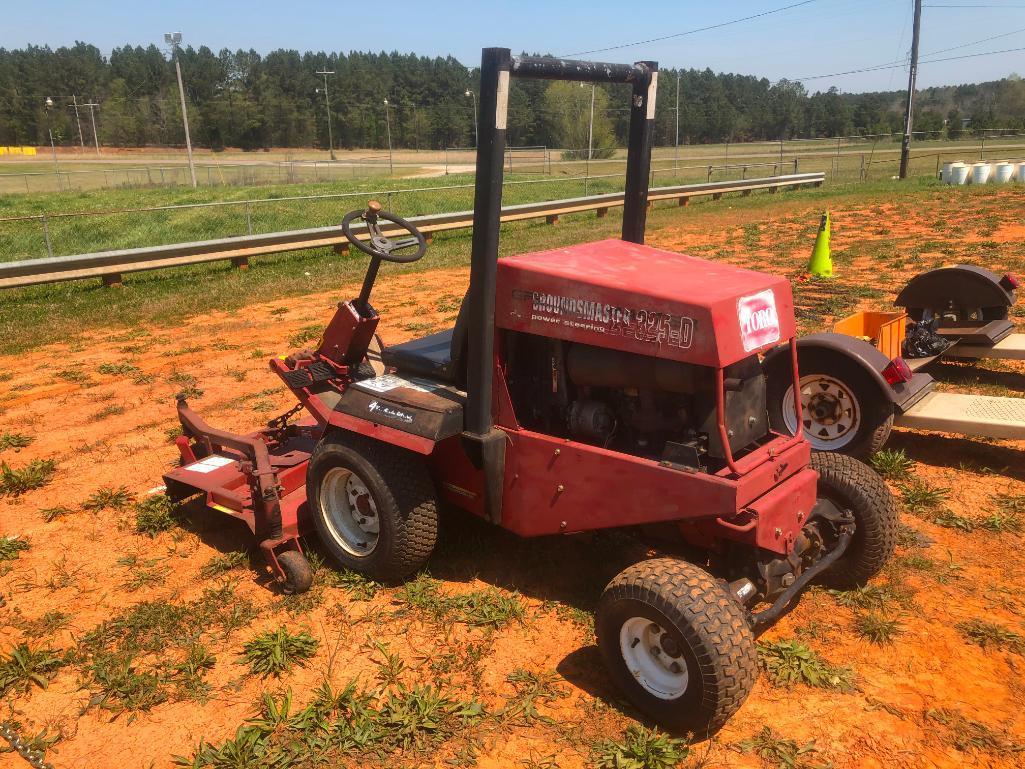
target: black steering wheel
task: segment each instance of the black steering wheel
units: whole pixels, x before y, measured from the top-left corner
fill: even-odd
[[[382,210],[378,201],[370,201],[365,210],[355,210],[346,214],[342,221],[342,229],[348,241],[359,250],[374,258],[397,263],[410,263],[421,259],[426,252],[427,244],[424,236],[414,225],[395,214]],[[400,239],[394,239],[382,234],[379,221],[382,219],[391,222],[406,231],[411,237]],[[369,242],[360,239],[353,233],[352,224],[359,218],[365,223],[370,236]],[[398,252],[415,246],[417,251],[404,254]]]

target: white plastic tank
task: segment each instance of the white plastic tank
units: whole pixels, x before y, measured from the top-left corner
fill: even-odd
[[[969,175],[970,167],[966,164],[962,162],[957,162],[952,165],[950,175],[950,184],[958,185],[962,185],[966,184]]]
[[[1017,173],[1016,175],[1017,181],[1025,183],[1025,162],[1020,162],[1017,166]]]
[[[991,168],[990,164],[983,162],[979,162],[972,165],[971,178],[973,184],[985,184],[988,180],[991,172]]]
[[[1002,161],[995,164],[993,176],[993,181],[996,183],[1006,183],[1010,181],[1013,175],[1015,168],[1014,164],[1006,161]]]
[[[954,164],[954,161],[943,163],[941,173],[941,181],[946,184],[951,184],[951,168]]]

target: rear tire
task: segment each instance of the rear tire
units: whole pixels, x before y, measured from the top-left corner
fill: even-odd
[[[862,462],[848,456],[826,452],[811,452],[811,467],[819,473],[818,496],[826,498],[842,509],[850,509],[855,519],[855,532],[846,552],[823,576],[823,581],[833,587],[849,589],[861,586],[880,571],[894,553],[898,535],[899,517],[894,497],[879,475]]]
[[[311,513],[321,539],[334,558],[346,567],[380,581],[400,581],[422,567],[430,556],[436,543],[438,522],[436,491],[423,458],[412,452],[352,433],[338,433],[324,436],[310,458],[307,476],[307,495]]]
[[[806,351],[800,358],[799,366],[801,379],[802,415],[805,436],[816,451],[835,452],[866,459],[881,449],[888,439],[894,422],[894,409],[890,400],[858,365],[839,356]],[[767,398],[770,426],[777,432],[794,436],[796,430],[796,417],[793,412],[793,382],[789,367],[778,363],[767,377]]]
[[[740,707],[752,689],[758,674],[755,640],[742,608],[707,571],[674,557],[642,561],[621,572],[604,590],[596,614],[597,643],[611,676],[630,701],[659,724],[678,733],[690,732],[702,739],[718,730]]]

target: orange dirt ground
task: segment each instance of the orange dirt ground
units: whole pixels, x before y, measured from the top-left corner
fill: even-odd
[[[494,587],[520,596],[526,617],[494,629],[439,624],[402,610],[398,588],[386,588],[364,602],[339,587],[319,585],[309,606],[284,599],[256,570],[231,571],[237,597],[252,600],[259,614],[229,637],[207,639],[217,662],[206,673],[207,697],[164,702],[147,711],[121,713],[90,704],[96,686],[73,659],[43,688],[8,694],[0,718],[17,720],[26,734],[60,735],[46,757],[57,767],[161,767],[193,752],[201,738],[218,744],[259,711],[261,693],[291,690],[302,705],[325,677],[338,689],[355,676],[372,687],[382,655],[373,642],[382,641],[405,660],[407,682],[432,681],[432,664],[450,654],[459,661],[450,675],[452,690],[497,714],[516,692],[506,677],[515,670],[554,671],[560,696],[537,704],[543,719],[489,717],[434,749],[351,759],[356,766],[464,765],[471,745],[479,767],[589,766],[592,746],[637,721],[602,670],[585,614],[608,579],[628,561],[615,538],[524,541],[458,520],[442,529],[451,539],[428,566],[447,594]],[[225,578],[204,578],[199,571],[214,555],[252,545],[246,529],[223,517],[192,509],[184,526],[151,538],[135,534],[133,509],[85,511],[79,505],[100,488],[125,486],[142,499],[177,457],[167,432],[174,427],[173,396],[192,375],[203,394],[192,403],[212,424],[243,432],[291,406],[288,393],[265,363],[308,326],[324,324],[339,297],[357,290],[349,286],[295,300],[257,304],[238,312],[209,314],[169,327],[89,331],[69,343],[0,360],[0,370],[16,373],[0,386],[0,430],[33,435],[30,447],[0,451],[0,459],[17,468],[36,458],[57,460],[53,482],[16,498],[0,498],[0,534],[27,536],[32,548],[0,566],[0,653],[20,643],[72,651],[85,633],[141,601],[189,602]],[[747,703],[714,740],[693,746],[688,766],[777,766],[738,747],[768,725],[775,735],[809,746],[796,765],[846,767],[1025,766],[1025,659],[1011,649],[979,648],[958,632],[957,623],[977,617],[1025,633],[1025,581],[1021,567],[1022,535],[1010,531],[956,530],[905,512],[907,531],[896,562],[876,580],[904,596],[889,612],[901,625],[891,644],[874,645],[854,631],[856,612],[817,588],[765,638],[800,640],[829,662],[852,669],[855,687],[850,692],[773,684],[764,673]],[[890,447],[905,449],[925,483],[950,490],[944,506],[973,522],[992,511],[994,494],[1025,495],[1025,445],[896,431]],[[875,285],[886,298],[860,301],[862,306],[886,306],[907,275],[860,250],[873,241],[888,246],[894,260],[911,241],[937,240],[937,249],[920,257],[939,263],[951,257],[936,227],[969,227],[948,211],[853,205],[833,209],[833,244],[843,286]],[[731,261],[796,274],[812,243],[805,237],[802,254],[782,253],[771,244],[788,232],[814,231],[814,212],[781,207],[778,212],[720,211],[651,233],[651,244],[698,254],[727,247]],[[374,295],[386,341],[397,342],[452,323],[468,271],[452,269],[383,277]],[[276,679],[251,676],[239,660],[244,641],[283,624],[308,630],[321,644],[310,664]],[[998,225],[979,239],[1007,245],[1023,239],[1021,205],[1004,196]],[[1025,392],[1025,367],[1004,364],[958,385],[985,391],[987,372],[998,378],[1006,395]],[[827,325],[818,286],[797,287],[806,329]],[[130,567],[117,562],[131,555],[159,570],[163,580],[129,591]],[[56,609],[70,615],[67,625],[35,638],[25,625]],[[61,504],[74,510],[48,524],[38,511]],[[137,368],[127,374],[100,374],[101,364],[124,362]],[[27,767],[19,757],[4,752],[0,767]],[[468,647],[478,649],[476,668],[463,670]]]

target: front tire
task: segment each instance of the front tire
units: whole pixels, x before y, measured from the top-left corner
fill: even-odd
[[[898,536],[899,518],[895,499],[879,475],[862,462],[848,456],[826,452],[811,452],[811,467],[819,473],[817,492],[820,498],[824,497],[841,509],[849,509],[855,517],[855,531],[851,542],[843,556],[824,575],[824,581],[837,588],[849,589],[861,586],[878,573],[894,553]]]
[[[346,567],[380,581],[400,581],[421,568],[430,556],[436,543],[438,523],[436,491],[423,458],[407,450],[351,433],[325,435],[312,454],[307,473],[307,495],[311,513],[321,539],[334,558]]]
[[[596,612],[596,632],[598,645],[608,670],[620,689],[639,709],[664,727],[679,733],[689,732],[701,738],[715,732],[738,710],[754,686],[758,673],[755,640],[742,608],[705,570],[684,561],[668,557],[639,562],[620,573],[605,589]]]

